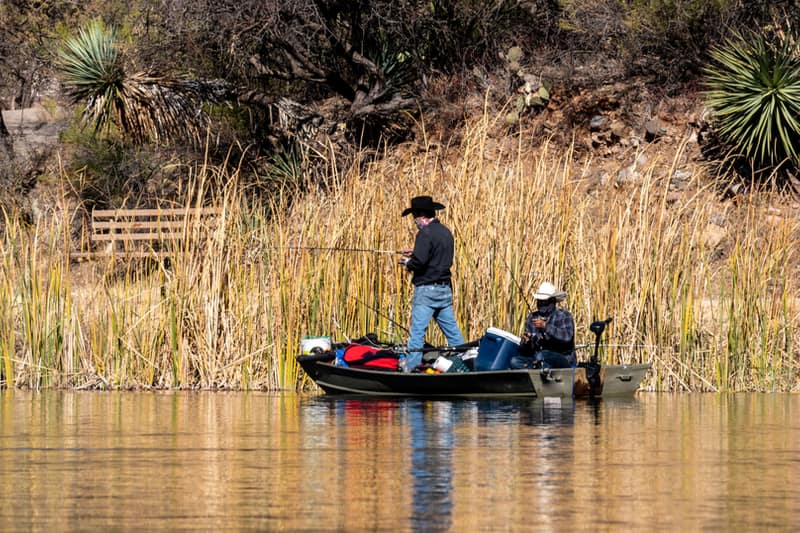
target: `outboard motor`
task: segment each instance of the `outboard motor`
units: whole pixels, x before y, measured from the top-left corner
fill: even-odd
[[[601,366],[598,361],[598,356],[600,339],[608,323],[612,321],[614,317],[610,317],[602,321],[595,321],[590,324],[590,330],[596,335],[595,348],[594,353],[585,367],[587,379],[589,383],[591,396],[599,396],[602,392],[602,385],[600,381],[600,372]]]

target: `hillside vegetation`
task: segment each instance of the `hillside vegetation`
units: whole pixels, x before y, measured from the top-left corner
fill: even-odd
[[[8,110],[39,105],[64,125],[58,141],[33,153],[19,153],[20,132],[0,128],[4,220],[0,274],[0,379],[5,386],[102,388],[209,387],[292,389],[307,386],[293,360],[303,335],[357,336],[369,331],[401,344],[410,306],[411,284],[390,255],[325,251],[307,248],[397,249],[410,247],[414,232],[399,213],[416,194],[430,194],[447,206],[441,217],[456,233],[456,315],[467,337],[478,338],[489,325],[520,332],[531,291],[545,279],[565,288],[578,325],[578,342],[589,342],[589,321],[614,316],[604,362],[653,361],[645,386],[653,390],[799,390],[797,334],[800,294],[797,284],[798,208],[793,197],[797,159],[796,100],[790,97],[774,123],[754,122],[761,136],[737,139],[705,103],[710,74],[726,79],[724,52],[740,46],[736,36],[757,32],[783,66],[785,88],[753,90],[793,93],[798,82],[793,2],[561,2],[370,2],[359,7],[333,2],[90,2],[80,11],[69,1],[38,6],[12,1],[0,6],[0,55],[6,77],[0,79],[0,106]],[[87,214],[95,207],[146,207],[205,204],[225,207],[223,222],[210,237],[177,252],[169,262],[75,262],[67,256],[85,236]]]

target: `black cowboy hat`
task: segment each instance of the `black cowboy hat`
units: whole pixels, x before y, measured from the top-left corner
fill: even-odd
[[[431,196],[416,196],[411,199],[411,207],[407,208],[402,212],[402,216],[405,216],[412,212],[427,211],[434,211],[444,209],[445,205],[433,201]]]

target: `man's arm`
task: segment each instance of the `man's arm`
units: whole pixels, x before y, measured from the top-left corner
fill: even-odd
[[[542,336],[542,331],[536,328],[534,321],[538,316],[538,313],[532,312],[527,316],[525,324],[525,330],[521,337],[520,351],[522,355],[533,355],[539,348]]]
[[[417,272],[426,268],[431,256],[432,244],[427,232],[421,231],[416,236],[414,249],[406,265],[409,270],[413,272]]]
[[[549,340],[554,340],[561,343],[570,343],[574,338],[574,321],[570,313],[562,310],[562,312],[556,313],[547,321],[544,331],[544,337]]]

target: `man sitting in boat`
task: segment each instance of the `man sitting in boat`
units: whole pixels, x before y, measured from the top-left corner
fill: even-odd
[[[528,315],[525,325],[525,331],[521,337],[520,354],[513,357],[510,362],[510,368],[515,369],[544,367],[555,368],[568,368],[577,364],[574,339],[575,330],[574,319],[568,310],[557,307],[557,303],[565,299],[566,293],[559,290],[550,282],[544,282],[539,287],[534,297],[538,308]]]

